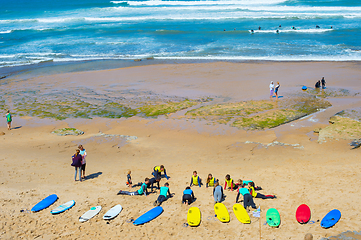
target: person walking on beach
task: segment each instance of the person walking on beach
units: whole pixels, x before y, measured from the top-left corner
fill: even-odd
[[[271,100],[274,93],[274,84],[272,80],[269,86],[270,90],[270,100]]]
[[[323,89],[325,89],[326,82],[323,76],[321,80],[322,88]]]
[[[79,171],[79,181],[83,181],[81,179],[81,173],[82,159],[82,155],[80,155],[80,150],[78,149],[76,149],[76,153],[72,156],[72,162],[71,166],[74,166],[75,168],[75,175],[74,179],[76,182],[76,177]]]
[[[280,83],[278,81],[277,84],[275,88],[274,92],[276,96],[276,99],[278,99],[278,91],[280,87]]]
[[[6,116],[7,122],[8,130],[11,130],[11,127],[12,117],[10,113],[10,110],[8,110]]]
[[[80,155],[82,156],[82,164],[81,169],[82,175],[82,179],[85,179],[85,175],[86,159],[87,154],[86,152],[82,145],[79,145],[78,147],[80,151]]]

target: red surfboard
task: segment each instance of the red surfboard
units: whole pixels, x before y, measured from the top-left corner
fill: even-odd
[[[307,223],[310,219],[311,215],[311,211],[309,207],[305,204],[301,204],[297,209],[296,214],[296,218],[299,223],[304,224],[302,223]]]

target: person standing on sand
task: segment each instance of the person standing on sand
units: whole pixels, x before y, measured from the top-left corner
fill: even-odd
[[[269,86],[270,90],[270,100],[271,100],[274,93],[274,84],[272,80]]]
[[[82,156],[82,164],[81,169],[82,175],[82,179],[85,179],[85,175],[86,159],[87,154],[86,152],[82,145],[79,145],[78,147],[80,151],[80,155]]]
[[[75,168],[75,175],[74,179],[76,182],[76,177],[79,170],[79,181],[82,181],[81,176],[82,157],[82,155],[80,155],[80,150],[78,149],[76,149],[76,153],[72,156],[72,162],[71,166],[74,166]]]
[[[8,130],[11,130],[11,127],[12,117],[10,113],[10,110],[8,110],[6,116],[7,122]]]
[[[278,81],[277,84],[275,88],[274,92],[276,96],[276,99],[278,99],[278,91],[280,87],[280,83]]]
[[[326,82],[323,76],[321,80],[322,88],[323,89],[325,89]]]

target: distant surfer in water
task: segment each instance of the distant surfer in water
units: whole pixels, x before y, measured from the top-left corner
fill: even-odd
[[[316,29],[319,29],[321,27],[317,25],[316,24]]]
[[[277,35],[279,32],[278,28],[276,31]]]
[[[297,29],[293,26],[292,29],[295,30]]]
[[[280,23],[279,28],[281,28],[282,27]]]
[[[255,30],[250,30],[253,35],[254,31]]]
[[[261,27],[259,26],[258,30],[261,30]]]

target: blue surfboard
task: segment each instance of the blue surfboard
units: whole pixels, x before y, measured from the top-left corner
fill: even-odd
[[[163,208],[159,206],[158,206],[154,208],[145,213],[136,219],[133,223],[135,225],[140,225],[148,222],[154,219],[160,215],[163,211]]]
[[[321,227],[325,228],[329,228],[333,226],[338,222],[341,217],[341,212],[337,209],[335,209],[326,214],[326,216],[322,219],[321,223]]]
[[[31,210],[31,211],[36,212],[44,209],[48,207],[54,203],[58,198],[59,197],[55,194],[53,194],[49,196],[44,199],[35,205]]]

